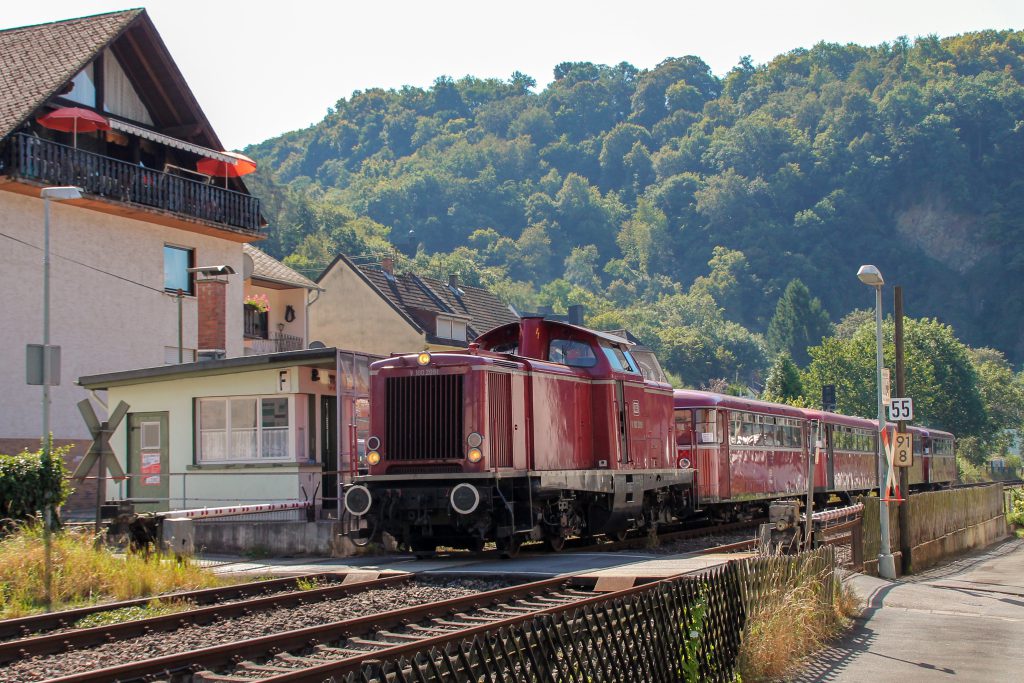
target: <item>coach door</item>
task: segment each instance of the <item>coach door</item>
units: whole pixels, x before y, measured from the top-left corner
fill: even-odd
[[[835,490],[835,458],[832,431],[832,425],[826,423],[822,425],[824,445],[822,453],[826,458],[826,463],[827,480],[826,487],[828,491]]]

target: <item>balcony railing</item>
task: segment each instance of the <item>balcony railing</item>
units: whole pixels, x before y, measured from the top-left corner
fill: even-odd
[[[16,177],[51,185],[76,185],[88,193],[132,204],[159,209],[202,221],[256,234],[260,231],[259,199],[253,196],[151,169],[25,134],[19,133],[10,137],[3,159],[5,167],[0,172]]]
[[[302,337],[278,333],[267,339],[247,339],[246,342],[247,349],[250,355],[256,355],[270,353],[276,353],[300,350],[304,348]]]
[[[260,310],[253,306],[248,305],[244,305],[243,310],[243,333],[245,338],[250,339],[269,339],[269,334],[268,313]]]

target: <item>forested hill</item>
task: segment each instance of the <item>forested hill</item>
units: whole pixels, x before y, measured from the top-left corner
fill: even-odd
[[[264,248],[313,276],[339,250],[358,255],[393,247],[415,258],[417,268],[488,285],[521,308],[584,302],[594,325],[628,325],[678,369],[694,366],[691,382],[764,370],[767,350],[786,345],[768,330],[780,297],[794,279],[794,296],[820,298],[822,312],[803,324],[812,342],[854,308],[869,308],[874,297],[855,277],[859,264],[876,263],[890,284],[903,284],[908,314],[947,321],[969,345],[998,347],[1019,364],[1024,354],[1024,32],[989,31],[948,38],[931,37],[871,47],[829,44],[791,51],[762,66],[745,59],[721,79],[696,55],[667,59],[651,70],[586,63],[560,63],[549,86],[536,93],[534,79],[517,72],[507,81],[439,78],[430,89],[368,90],[340,100],[321,123],[248,148],[262,169],[250,187],[262,197],[273,232]]]

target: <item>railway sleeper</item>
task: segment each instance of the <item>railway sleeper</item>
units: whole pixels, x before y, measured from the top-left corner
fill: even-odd
[[[247,676],[240,676],[229,674],[220,674],[210,671],[201,671],[192,675],[192,683],[253,683],[254,678]]]
[[[294,667],[277,666],[272,664],[260,664],[252,662],[243,662],[235,667],[237,669],[263,675],[268,677],[274,675],[284,673],[291,673],[295,671]]]
[[[297,665],[304,667],[309,667],[318,665],[323,663],[323,659],[307,656],[295,655],[285,652],[275,655],[274,660]]]
[[[325,645],[316,645],[313,650],[319,653],[323,653],[325,657],[346,659],[351,657],[360,656],[367,652],[364,650],[359,650],[341,647],[337,647]]]

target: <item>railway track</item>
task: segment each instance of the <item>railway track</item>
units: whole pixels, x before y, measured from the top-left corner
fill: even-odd
[[[375,579],[362,574],[363,581],[203,607],[193,611],[101,627],[46,634],[0,644],[0,656],[7,666],[0,666],[0,680],[43,680],[64,683],[102,681],[167,680],[224,683],[258,680],[276,681],[325,680],[328,671],[351,670],[381,657],[390,657],[404,650],[414,651],[462,632],[469,634],[594,599],[606,599],[633,587],[634,581],[602,583],[592,577],[568,576],[412,604],[403,598],[415,592],[419,581],[415,575],[399,575]],[[278,621],[288,627],[261,630],[230,629],[232,635],[203,648],[192,634],[203,625],[229,624],[233,618],[284,609],[298,607],[300,616]],[[362,614],[295,629],[293,625],[313,622],[302,617],[315,610],[318,603],[329,599],[356,602],[375,593],[387,593]],[[180,650],[148,657],[144,639],[157,637],[181,642]],[[749,540],[737,545],[707,548],[705,552],[744,550]],[[113,644],[121,647],[122,656],[102,651]],[[263,581],[231,588],[250,591]],[[688,530],[688,536],[701,530]]]
[[[509,619],[521,618],[607,593],[595,590],[596,580],[562,577],[488,591],[446,600],[379,612],[369,615],[137,661],[99,668],[46,679],[55,683],[83,683],[104,681],[163,680],[220,682],[263,680],[291,680],[295,676],[317,680],[321,672],[340,663],[356,666],[396,647],[409,646],[421,647],[434,638],[494,625]]]
[[[214,588],[170,593],[157,596],[105,603],[78,608],[9,619],[0,620],[0,653],[4,646],[3,641],[37,636],[62,629],[71,629],[83,619],[96,615],[150,605],[154,603],[167,604],[184,602],[198,607],[300,590],[302,585],[350,584],[359,581],[379,578],[382,573],[356,572],[341,574],[334,572],[317,572],[282,578],[253,581]],[[0,655],[0,663],[6,660]]]
[[[198,604],[209,603],[195,609],[84,629],[69,628],[75,623],[68,620],[71,614],[87,615],[138,604],[146,604],[146,600],[131,600],[124,602],[26,617],[15,620],[17,629],[36,629],[37,634],[0,643],[0,666],[27,657],[61,653],[154,633],[173,631],[184,626],[200,626],[235,616],[340,598],[375,589],[403,586],[415,580],[415,574],[393,574],[380,580],[375,573],[358,572],[345,575],[320,573],[305,575],[306,581],[334,579],[330,585],[304,590],[297,589],[297,585],[304,577],[251,583],[227,589],[212,589],[163,596],[160,600],[194,601]]]

